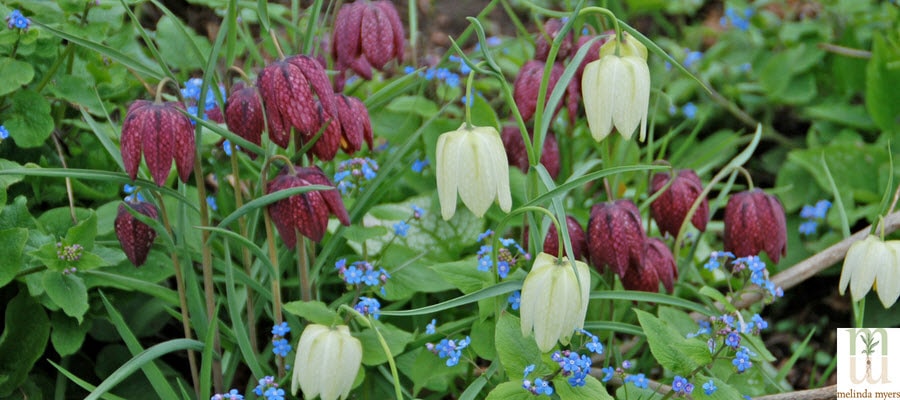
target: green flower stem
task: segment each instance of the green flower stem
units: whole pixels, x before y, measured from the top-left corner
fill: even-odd
[[[75,202],[71,178],[67,176],[64,180],[65,184],[67,197],[69,204],[70,215],[73,225],[77,225],[78,221],[75,209]],[[51,136],[61,164],[64,169],[68,169],[67,164],[60,140],[56,133],[52,133]]]
[[[312,299],[312,292],[309,274],[310,269],[307,254],[307,238],[295,230],[296,239],[299,279],[300,283],[301,299],[306,302],[311,301]]]
[[[473,102],[472,93],[472,87],[474,83],[475,70],[470,70],[469,75],[468,73],[465,94],[465,119],[466,129],[472,129],[473,127],[471,120],[471,103]]]
[[[589,6],[591,7],[586,7],[579,12],[578,15],[579,16],[585,15],[591,13],[595,13],[604,15],[612,21],[618,42],[623,42],[625,39],[617,17],[612,11],[606,8],[594,6]]]
[[[189,340],[193,339],[191,331],[189,310],[186,297],[186,292],[183,273],[181,268],[177,250],[176,252],[174,248],[170,250],[172,263],[176,280],[176,286],[178,294],[184,337]],[[196,356],[193,350],[188,350],[188,357],[192,381],[196,394],[200,397],[200,386],[199,371]],[[157,191],[152,191],[159,205],[160,217],[167,232],[170,237],[175,237],[169,221],[167,210],[161,195]]]
[[[271,216],[266,206],[263,215],[268,247],[269,257],[273,267],[273,276],[270,277],[272,289],[273,305],[273,317],[276,325],[283,323],[281,294],[280,283],[280,274],[278,257],[275,245],[276,238],[272,224]],[[261,187],[266,189],[268,182],[268,172],[270,164],[276,159],[280,159],[286,162],[291,174],[296,174],[293,165],[288,158],[282,155],[275,155],[266,160],[262,169],[262,178]],[[284,366],[283,362],[279,362],[279,376],[284,376]]]
[[[363,315],[353,308],[343,303],[340,308],[357,317],[357,320],[361,321],[368,327],[374,331],[385,354],[387,356],[393,380],[393,384],[395,391],[395,399],[402,399],[404,398],[402,394],[403,393],[397,368],[393,355],[383,336],[378,329],[371,318]]]
[[[246,300],[248,332],[250,338],[250,342],[253,352],[258,352],[258,345],[254,299],[254,291],[249,285],[245,285],[247,300]],[[234,192],[235,208],[240,209],[244,204],[238,165],[238,152],[232,145],[232,154],[230,158],[234,181],[233,188]],[[244,270],[248,277],[252,277],[252,260],[249,248],[242,246],[242,262]],[[245,216],[242,216],[238,219],[240,234],[244,237],[250,237]],[[243,71],[236,69],[239,73],[243,74]]]
[[[408,13],[409,33],[409,40],[411,55],[411,65],[418,66],[417,45],[418,22],[417,1],[415,0],[407,0]]]
[[[566,229],[568,228],[561,225],[555,214],[545,208],[536,206],[525,206],[513,210],[502,219],[498,224],[496,230],[498,232],[502,231],[502,228],[515,216],[529,212],[536,212],[545,214],[552,222],[557,230],[558,244],[558,259],[561,260],[564,256],[564,247],[562,229]],[[495,235],[492,239],[492,252],[491,256],[493,264],[496,265],[498,260],[499,242],[499,235]]]
[[[49,268],[45,265],[41,265],[41,266],[32,267],[21,271],[16,274],[14,278],[14,279],[18,279],[26,276],[32,274],[42,272],[48,269]]]

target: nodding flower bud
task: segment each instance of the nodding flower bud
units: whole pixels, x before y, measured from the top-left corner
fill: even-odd
[[[317,108],[321,106],[329,115],[337,115],[337,106],[334,101],[334,93],[324,69],[314,58],[298,54],[284,60],[271,63],[260,72],[257,79],[257,86],[265,108],[270,140],[283,148],[289,146],[291,129],[296,129],[305,140],[313,138],[324,125]]]
[[[670,294],[673,290],[673,285],[678,273],[674,257],[669,249],[661,239],[655,238],[647,238],[642,247],[642,262],[638,264],[632,264],[627,274],[622,279],[623,288],[630,290],[637,290],[649,292],[658,292],[660,282]]]
[[[631,200],[621,199],[614,202],[607,202],[595,204],[592,208],[587,230],[588,248],[592,264],[601,272],[608,266],[621,278],[625,278],[630,265],[638,265],[642,264],[643,244],[646,239],[646,234],[641,223],[640,213],[636,205]]]
[[[588,255],[586,235],[584,230],[578,221],[573,216],[566,216],[566,222],[567,228],[574,256],[566,255],[573,259],[580,260],[584,259]],[[558,232],[555,225],[551,225],[545,238],[543,245],[543,252],[555,255],[559,254],[559,245]]]
[[[651,215],[662,233],[668,233],[673,236],[677,235],[692,205],[703,191],[702,183],[694,171],[686,168],[678,171],[670,186],[661,194],[654,201],[651,205]],[[704,198],[699,205],[691,219],[691,223],[701,232],[705,231],[709,212],[708,200]],[[663,172],[654,175],[651,181],[651,192],[655,193],[663,189],[669,181],[671,176],[667,173]]]
[[[509,169],[502,141],[496,128],[468,126],[465,122],[458,130],[443,133],[438,139],[436,149],[436,166],[435,170],[438,192],[443,219],[448,220],[455,214],[457,195],[472,213],[480,219],[495,200],[499,202],[501,210],[508,213],[512,204],[509,182]]]
[[[502,129],[501,137],[506,153],[509,165],[519,168],[523,173],[527,173],[530,166],[527,151],[520,132],[517,126],[511,125],[507,125]],[[550,176],[554,179],[558,177],[560,169],[560,155],[558,143],[555,136],[552,132],[547,132],[544,141],[540,162],[547,170]],[[529,137],[533,139],[533,133],[529,131]]]
[[[877,287],[877,294],[884,307],[889,308],[895,303],[900,295],[900,241],[895,240],[885,241],[873,235],[868,235],[865,239],[852,243],[845,257],[839,283],[839,291],[842,296],[849,285],[853,301],[858,301],[864,298],[873,286]]]
[[[316,242],[321,241],[327,229],[329,214],[334,214],[344,226],[349,226],[350,221],[339,191],[335,189],[311,191],[294,195],[275,202],[268,206],[268,211],[282,239],[289,248],[293,249],[296,244],[296,231]],[[334,186],[318,167],[295,167],[295,173],[291,174],[288,168],[283,169],[276,178],[267,185],[267,194],[295,187],[317,185]]]
[[[576,329],[582,329],[589,301],[590,273],[586,263],[578,261],[570,262],[567,258],[559,259],[541,251],[536,257],[533,265],[523,283],[520,299],[521,331],[527,337],[533,335],[541,352],[549,352],[557,343],[568,344]]]
[[[738,193],[731,196],[725,208],[724,221],[724,235],[723,242],[725,251],[729,251],[739,258],[755,255],[759,255],[761,251],[766,251],[770,259],[776,263],[786,254],[787,239],[785,213],[781,204],[775,196],[768,194],[757,188],[751,190]]]
[[[547,60],[552,43],[558,36],[564,25],[564,21],[559,19],[549,19],[543,26],[543,30],[540,32],[535,40],[535,59],[543,62]],[[571,29],[562,40],[559,47],[556,59],[561,60],[568,58],[573,52],[573,34]]]
[[[371,80],[373,67],[383,71],[386,64],[393,59],[402,61],[405,49],[405,34],[400,17],[392,2],[385,0],[378,1],[360,1],[342,5],[336,16],[332,39],[332,51],[340,69],[350,68],[364,79]]]
[[[516,105],[519,110],[523,120],[528,121],[535,115],[538,99],[539,91],[544,74],[545,61],[531,60],[523,65],[519,72],[514,83],[514,98]],[[563,72],[564,68],[561,63],[554,63],[550,73],[548,84],[545,95],[545,105]],[[562,101],[557,104],[554,114],[561,109],[563,103]]]
[[[124,203],[119,205],[116,218],[114,222],[114,229],[117,237],[124,252],[131,263],[138,267],[144,264],[157,234],[153,228],[138,219],[130,212],[129,212]],[[142,201],[134,201],[127,203],[134,211],[153,219],[158,218],[158,210],[153,204]]]
[[[189,118],[183,113],[185,109],[181,103],[175,102],[158,103],[145,100],[136,100],[128,109],[123,124],[120,145],[124,168],[132,180],[136,179],[142,154],[153,179],[157,185],[162,186],[168,177],[174,159],[180,179],[185,182],[189,179],[193,166],[195,151],[194,129]]]
[[[323,400],[329,400],[346,399],[349,395],[362,363],[362,346],[360,340],[351,335],[348,326],[342,325],[332,327],[316,324],[310,324],[304,330],[299,340],[292,373],[291,392],[296,396],[299,388],[303,393],[302,398],[312,399],[318,396]]]
[[[346,154],[351,155],[360,149],[364,140],[371,150],[373,147],[373,133],[370,119],[368,111],[364,103],[360,100],[354,97],[341,94],[336,94],[336,102],[338,108],[341,131],[340,147]]]
[[[237,83],[234,87],[231,94],[228,98],[225,110],[225,120],[229,129],[244,139],[259,146],[261,145],[261,137],[262,133],[265,128],[265,122],[262,103],[258,89],[254,86],[245,86],[241,83]],[[250,153],[251,157],[255,158],[256,153]]]

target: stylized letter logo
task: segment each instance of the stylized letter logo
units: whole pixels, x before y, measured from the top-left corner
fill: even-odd
[[[871,384],[886,384],[891,383],[888,379],[888,363],[887,358],[888,352],[887,331],[883,328],[870,329],[866,328],[848,328],[850,344],[849,350],[850,360],[850,379],[855,384],[859,384],[865,382]],[[858,378],[856,366],[856,362],[860,355],[864,353],[866,364],[865,373],[862,378]],[[880,345],[881,355],[878,365],[876,365],[880,371],[880,376],[876,379],[873,373],[873,355]],[[857,353],[857,337],[859,337],[863,347]],[[875,339],[876,332],[880,336],[880,340]]]

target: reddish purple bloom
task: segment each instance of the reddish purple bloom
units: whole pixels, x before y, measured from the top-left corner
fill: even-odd
[[[234,87],[232,92],[227,101],[225,112],[225,120],[229,129],[248,141],[257,145],[261,145],[261,137],[262,133],[265,128],[265,122],[262,103],[260,98],[258,89],[254,86],[245,87],[242,83],[238,83]],[[255,154],[251,153],[251,157],[255,158]]]
[[[787,237],[785,214],[783,207],[776,197],[757,188],[732,195],[726,206],[724,218],[725,229],[723,242],[725,251],[732,252],[737,258],[758,255],[765,250],[770,259],[777,263],[781,256],[786,255]]]
[[[585,231],[577,220],[573,217],[567,215],[566,220],[567,228],[574,255],[574,257],[569,257],[576,260],[584,259],[588,253],[587,243]],[[556,256],[559,251],[559,246],[557,230],[555,225],[551,225],[545,238],[543,245],[543,252]]]
[[[186,183],[192,171],[195,154],[194,129],[189,118],[183,113],[184,107],[181,103],[175,102],[158,103],[145,100],[137,100],[129,107],[123,123],[120,144],[123,163],[126,171],[132,179],[136,179],[142,154],[146,162],[152,178],[157,185],[162,186],[168,177],[172,162],[175,162],[180,179]]]
[[[651,205],[651,216],[656,222],[661,232],[668,233],[673,236],[677,235],[692,205],[701,194],[703,190],[701,181],[693,170],[685,169],[678,171],[672,183]],[[709,212],[708,200],[704,197],[691,219],[692,224],[701,232],[705,231]],[[668,173],[662,172],[654,175],[651,182],[651,192],[655,193],[663,189],[671,177]]]
[[[150,249],[157,235],[156,231],[148,225],[138,219],[128,211],[124,203],[119,205],[114,224],[115,232],[122,248],[130,262],[138,267],[145,263],[147,257]],[[128,202],[128,205],[135,211],[150,218],[155,219],[158,217],[158,210],[153,204],[142,201]]]
[[[648,238],[643,244],[642,262],[638,264],[632,264],[626,276],[622,278],[623,288],[630,290],[637,290],[657,293],[661,282],[670,294],[673,290],[673,285],[678,273],[674,257],[669,249],[661,239],[655,238]]]
[[[341,70],[348,67],[365,79],[371,79],[373,67],[379,70],[384,70],[385,65],[392,59],[402,61],[405,48],[405,33],[398,13],[392,2],[385,0],[378,1],[359,1],[349,4],[344,4],[337,13],[332,40],[332,51]]]
[[[545,62],[537,60],[530,60],[523,65],[514,83],[514,99],[523,119],[527,121],[531,119],[536,111],[539,90],[544,73]],[[561,63],[555,63],[552,68],[545,97],[545,105],[563,72],[564,68]],[[557,106],[554,113],[558,112],[562,106],[562,101]]]
[[[526,149],[521,134],[516,126],[505,126],[501,134],[501,139],[505,148],[509,165],[517,167],[523,172],[527,172],[530,166]],[[544,140],[543,149],[541,153],[541,164],[545,167],[552,178],[556,179],[560,170],[560,156],[558,144],[554,134],[549,131]],[[533,134],[529,132],[530,137],[533,139]]]
[[[535,59],[541,61],[547,60],[552,43],[558,36],[565,23],[559,19],[550,19],[543,25],[543,31],[539,33],[535,41]],[[561,60],[568,58],[573,52],[573,35],[571,29],[562,41],[559,48],[556,59]]]
[[[329,214],[335,215],[343,225],[348,226],[350,221],[338,190],[334,189],[312,191],[291,196],[268,205],[268,211],[282,239],[289,248],[293,249],[296,244],[296,231],[316,242],[322,241],[327,228]],[[295,167],[295,173],[291,174],[289,168],[285,168],[276,178],[268,184],[266,192],[270,194],[282,190],[298,187],[314,185],[334,186],[318,167]]]
[[[350,155],[361,149],[364,140],[371,150],[373,147],[373,133],[370,119],[367,108],[362,101],[354,97],[341,94],[336,94],[336,103],[338,107],[338,118],[340,122],[341,131],[340,138],[340,146],[343,151]]]
[[[630,200],[621,199],[614,202],[607,202],[595,204],[592,208],[587,230],[588,248],[592,264],[601,272],[608,266],[621,278],[625,278],[630,265],[642,265],[643,244],[647,238],[642,225],[639,211],[636,205]]]

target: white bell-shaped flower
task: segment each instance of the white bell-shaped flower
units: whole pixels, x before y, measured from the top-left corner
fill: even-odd
[[[560,261],[554,256],[542,252],[537,255],[531,270],[525,278],[521,292],[520,303],[521,327],[523,335],[527,337],[533,333],[539,349],[543,352],[549,352],[557,343],[568,344],[576,329],[583,328],[589,300],[590,274],[587,264],[580,261],[574,261],[574,265],[565,257]]]
[[[611,133],[613,126],[625,139],[630,139],[636,129],[640,127],[639,137],[641,141],[645,140],[650,88],[650,76],[647,61],[647,50],[640,42],[626,35],[622,43],[613,38],[601,47],[599,59],[590,63],[585,67],[582,78],[582,91],[589,128],[595,140],[601,141]]]
[[[497,200],[502,210],[508,212],[511,207],[511,199],[509,181],[509,169],[505,150],[498,131],[492,127],[475,127],[464,123],[459,129],[442,134],[438,140],[436,148],[436,172],[437,186],[443,219],[448,220],[455,214],[457,193],[468,209],[479,218],[483,216],[492,203]]]
[[[347,399],[362,362],[362,349],[361,342],[350,334],[349,328],[345,325],[332,327],[316,324],[310,324],[304,329],[297,346],[296,356],[293,368],[291,388],[292,393],[296,395],[299,387],[303,392],[304,398],[312,399],[319,395],[322,400]]]
[[[853,243],[846,254],[839,283],[839,292],[843,295],[849,285],[852,301],[858,301],[865,297],[874,284],[877,289],[878,296],[885,308],[891,307],[900,296],[900,241],[884,241],[873,235],[869,235],[863,240]]]

